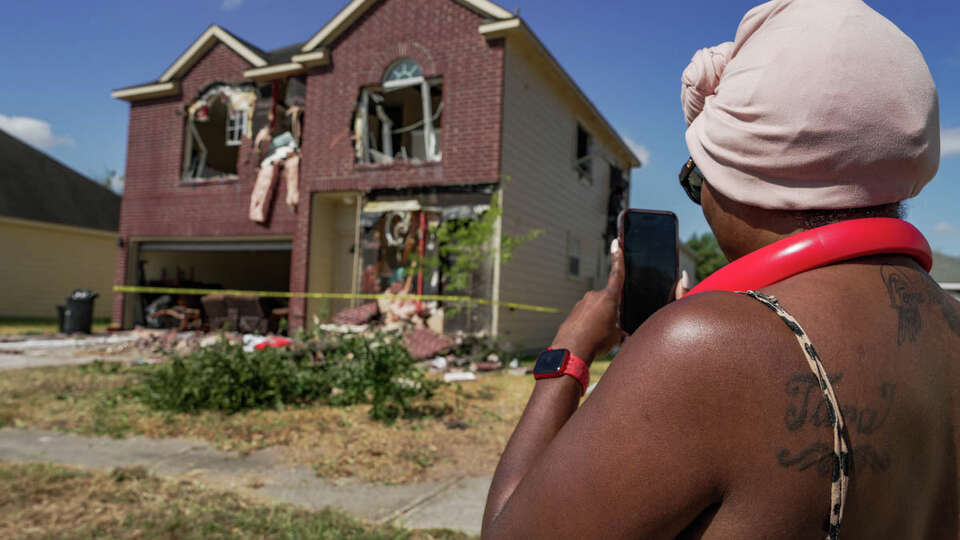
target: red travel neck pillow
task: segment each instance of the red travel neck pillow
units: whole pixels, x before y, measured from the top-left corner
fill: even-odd
[[[742,291],[760,289],[805,271],[856,258],[882,254],[900,254],[914,258],[928,273],[932,267],[932,256],[930,246],[920,231],[906,221],[893,218],[863,218],[828,225],[799,233],[759,249],[732,262],[717,271],[689,291],[687,295],[710,291]]]

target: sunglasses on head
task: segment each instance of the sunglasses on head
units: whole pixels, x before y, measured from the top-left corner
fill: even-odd
[[[701,205],[701,189],[704,182],[704,177],[691,157],[687,161],[684,165],[679,174],[679,180],[681,185],[688,196],[697,205]]]

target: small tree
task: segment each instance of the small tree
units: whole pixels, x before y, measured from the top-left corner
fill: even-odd
[[[419,266],[427,273],[439,269],[445,280],[445,287],[448,292],[462,292],[471,290],[473,274],[490,255],[490,245],[497,231],[497,221],[504,212],[499,203],[499,196],[494,194],[489,209],[476,219],[456,219],[443,222],[430,231],[435,235],[438,247],[435,254],[421,258],[416,256],[409,271],[416,272]],[[501,235],[500,243],[501,261],[508,262],[518,246],[539,236],[544,231],[535,229],[522,236]]]
[[[709,233],[698,234],[694,233],[685,243],[696,255],[696,277],[698,281],[703,280],[714,272],[728,263],[728,261],[722,252],[713,234]]]

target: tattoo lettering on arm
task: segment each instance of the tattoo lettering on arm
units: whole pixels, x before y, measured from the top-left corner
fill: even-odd
[[[832,428],[832,419],[827,406],[821,394],[817,378],[812,373],[803,373],[792,376],[787,382],[786,393],[790,399],[785,414],[785,426],[788,431],[797,431],[808,425],[814,428]],[[878,431],[888,419],[892,406],[896,387],[895,383],[883,382],[879,388],[880,401],[879,406],[861,407],[847,404],[840,407],[849,430],[862,435],[869,435]],[[814,442],[796,451],[784,448],[776,453],[778,463],[783,467],[804,471],[813,467],[823,476],[831,474],[833,467],[833,447],[823,442]],[[854,466],[877,473],[888,470],[891,460],[889,454],[869,443],[852,446]],[[844,378],[842,373],[827,375],[832,385],[838,384]]]
[[[898,346],[908,341],[912,343],[916,341],[920,332],[923,328],[920,316],[919,306],[926,302],[926,296],[919,286],[913,283],[903,271],[888,265],[882,265],[881,270],[881,276],[887,290],[891,305],[898,313]]]

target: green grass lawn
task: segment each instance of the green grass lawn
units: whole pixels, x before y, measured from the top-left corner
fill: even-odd
[[[474,538],[463,533],[446,530],[408,530],[392,526],[371,524],[332,510],[310,511],[286,505],[273,505],[256,502],[233,493],[202,488],[189,481],[155,478],[140,467],[115,469],[111,474],[86,472],[75,469],[41,464],[15,464],[0,462],[0,538],[166,538],[189,539],[232,538],[400,539],[423,540],[435,539],[456,540]]]
[[[0,317],[0,336],[10,337],[17,336],[31,336],[56,334],[58,331],[56,318],[12,318]],[[93,321],[92,329],[93,333],[104,333],[111,323],[110,318],[100,318]]]
[[[513,376],[504,371],[479,375],[478,381],[444,385],[431,402],[438,414],[401,419],[389,426],[369,418],[369,405],[337,407],[320,404],[274,410],[251,410],[230,415],[215,411],[173,413],[154,410],[117,390],[130,387],[152,366],[129,366],[111,363],[98,363],[93,365],[9,370],[0,377],[0,427],[48,429],[94,435],[121,437],[140,435],[155,438],[183,437],[207,441],[220,450],[247,452],[273,446],[284,447],[292,461],[313,467],[318,476],[329,478],[354,477],[371,482],[391,484],[448,479],[459,474],[492,475],[500,455],[521,414],[535,383],[531,375]],[[591,366],[592,381],[598,380],[610,363],[600,359]]]

